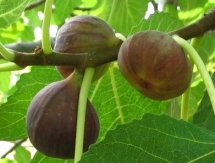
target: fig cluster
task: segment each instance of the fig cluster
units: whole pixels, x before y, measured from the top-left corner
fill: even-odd
[[[190,84],[191,79],[192,75],[192,68],[191,64],[189,60],[182,49],[172,37],[165,33],[149,30],[150,31],[140,32],[135,34],[130,37],[121,45],[118,56],[118,60],[119,68],[122,73],[127,80],[138,90],[144,95],[150,98],[157,100],[164,100],[176,97],[180,95],[187,89]]]
[[[138,90],[144,95],[155,100],[164,100],[176,97],[180,95],[186,90],[190,83],[192,75],[192,65],[182,49],[172,37],[165,33],[150,30],[152,31],[139,32],[133,35],[123,42],[118,53],[118,59],[119,69],[127,80]],[[65,158],[74,158],[76,133],[78,101],[82,79],[82,75],[76,72],[83,72],[87,65],[79,65],[78,67],[66,66],[58,66],[57,68],[64,78],[63,80],[52,83],[48,85],[38,92],[31,102],[27,114],[27,132],[30,140],[36,149],[45,154],[52,157]],[[90,16],[75,16],[63,25],[58,31],[55,43],[54,50],[63,53],[77,53],[88,53],[92,55],[96,53],[104,53],[109,56],[113,50],[119,46],[121,42],[115,35],[112,29],[102,20],[96,17]],[[88,99],[85,124],[84,147],[83,148],[85,152],[90,145],[96,142],[99,132],[99,120],[94,108]],[[110,64],[106,64],[96,67],[96,72],[94,76],[94,80],[99,79],[107,69]]]

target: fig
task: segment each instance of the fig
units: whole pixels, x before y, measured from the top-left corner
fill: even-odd
[[[118,62],[119,68],[122,73],[127,80],[138,90],[144,95],[152,99],[157,100],[165,100],[176,97],[182,94],[188,87],[190,83],[192,76],[192,67],[191,63],[185,54],[183,50],[172,37],[165,33],[159,32],[160,31],[148,30],[150,31],[139,32],[131,36],[124,42],[120,48],[118,56]]]
[[[118,49],[118,45],[121,41],[115,35],[115,34],[110,26],[104,21],[94,16],[83,15],[81,16],[77,16],[73,17],[67,22],[63,25],[61,27],[57,33],[54,49],[55,51],[67,53],[91,53],[90,55],[97,53],[105,53],[105,55],[110,55],[108,54],[113,53],[113,49],[117,47]],[[105,64],[105,65],[98,66],[96,69],[95,76],[98,76],[93,79],[93,80],[97,79],[104,74],[109,64]],[[68,66],[58,66],[58,69],[60,73],[61,73],[63,77],[66,77],[73,71],[73,67],[69,68]],[[85,65],[80,65],[79,68],[85,68]],[[71,72],[70,71],[71,68]]]
[[[31,142],[36,149],[41,152],[48,156],[67,159],[74,157],[75,144],[76,132],[78,100],[80,90],[79,77],[73,74],[66,79],[49,84],[40,91],[37,94],[33,99],[29,107],[27,114],[27,130],[28,136]],[[84,145],[83,150],[86,152],[90,144],[94,143],[97,139],[99,131],[99,121],[96,113],[90,101],[87,102],[86,119],[85,126]]]

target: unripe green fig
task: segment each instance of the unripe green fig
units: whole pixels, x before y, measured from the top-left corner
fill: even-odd
[[[149,30],[150,31],[141,32],[137,33],[130,37],[124,42],[120,48],[118,56],[118,60],[119,68],[122,73],[127,80],[138,90],[144,95],[150,98],[157,100],[164,100],[176,97],[180,95],[187,89],[190,84],[191,79],[192,75],[192,66],[190,62],[187,58],[183,50],[172,37],[165,33]]]
[[[113,52],[113,48],[118,48],[119,45],[117,45],[121,42],[115,35],[115,34],[109,25],[104,21],[94,16],[83,15],[81,16],[77,16],[73,17],[61,27],[57,33],[54,49],[55,51],[67,53],[92,53],[89,55],[92,55],[96,53],[102,53],[108,55]],[[107,68],[110,64],[106,64],[97,67],[95,73],[96,78],[98,78],[103,75],[106,70],[105,65]],[[58,70],[60,70],[60,72],[64,77],[68,75],[69,74],[69,70],[68,66],[66,67],[62,66],[58,66]],[[85,68],[85,65],[79,65],[79,68]]]
[[[77,77],[75,75],[66,79],[52,83],[43,88],[33,99],[29,107],[27,114],[27,130],[28,136],[31,142],[36,149],[41,152],[48,156],[53,157],[62,158],[66,159],[74,157],[75,143],[76,133],[77,115],[78,101],[80,89],[80,84]],[[99,131],[99,121],[96,113],[91,103],[88,100],[87,105],[85,127],[84,144],[83,148],[85,152],[90,144],[94,143],[97,139]]]

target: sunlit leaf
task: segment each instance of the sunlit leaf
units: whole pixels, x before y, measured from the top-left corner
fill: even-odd
[[[5,159],[0,159],[0,163],[18,163],[16,161],[7,159],[8,158],[3,158]]]
[[[199,37],[198,44],[196,47],[196,49],[203,60],[206,65],[207,63],[207,67],[212,70],[215,65],[215,45],[214,47],[215,43],[215,34],[205,34],[205,35],[200,38]]]
[[[178,15],[181,20],[183,20],[184,23],[186,23],[196,20],[204,15],[204,10],[205,12],[204,8],[207,3],[207,0],[194,0],[190,1],[180,0],[178,1],[178,5],[180,9],[178,12]]]
[[[15,22],[21,15],[22,11],[23,12],[29,1],[30,0],[0,0],[0,28],[4,28]]]
[[[18,162],[16,163],[29,163],[31,159],[31,155],[29,151],[23,147],[22,146],[18,146],[20,147],[16,148],[15,153],[16,151],[14,158],[15,156],[15,160]]]

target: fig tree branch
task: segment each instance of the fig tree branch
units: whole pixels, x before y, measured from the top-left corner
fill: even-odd
[[[101,52],[95,53],[73,53],[71,56],[71,53],[62,53],[53,51],[51,55],[45,55],[42,49],[35,50],[35,53],[31,53],[15,52],[15,56],[16,56],[13,62],[20,66],[21,67],[23,67],[31,65],[72,65],[76,67],[80,67],[78,66],[84,67],[93,66],[93,67],[113,61],[117,59],[118,52],[121,44],[123,42],[119,42],[121,43],[113,49],[106,49],[100,53]]]
[[[42,50],[38,50],[41,52],[34,53],[34,50],[39,48],[36,47],[41,47],[41,41],[37,41],[39,42],[26,42],[6,45],[6,47],[19,52],[15,52],[15,56],[14,63],[15,63],[20,66],[39,65],[72,65],[76,66],[80,65],[89,66],[96,66],[113,61],[117,59],[118,51],[120,47],[121,43],[118,46],[118,47],[113,50],[112,51],[111,55],[107,55],[107,54],[110,50],[111,49],[107,49],[106,51],[96,54],[91,54],[83,53],[70,55],[69,53],[65,53],[53,52],[53,55],[47,56],[45,56]],[[202,35],[206,32],[215,29],[215,9],[214,9],[209,13],[207,14],[196,22],[177,30],[168,33],[171,35],[177,35],[185,39],[190,39]],[[54,44],[54,37],[52,40],[52,48]],[[0,54],[0,59],[2,58]]]
[[[177,35],[185,39],[190,39],[194,37],[197,37],[202,35],[206,32],[210,30],[214,30],[215,28],[215,8],[209,12],[210,13],[203,15],[205,16],[201,18],[195,22],[189,25],[177,30],[170,32],[171,35]]]

